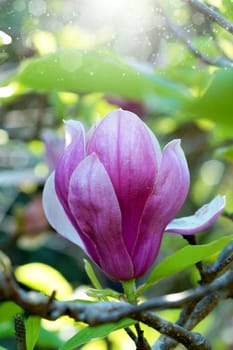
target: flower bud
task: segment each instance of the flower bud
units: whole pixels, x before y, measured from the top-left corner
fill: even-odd
[[[211,225],[217,218],[223,209],[224,205],[224,198],[219,196],[196,215],[186,218],[172,220],[183,205],[189,189],[190,177],[186,159],[180,144],[180,140],[174,140],[168,143],[162,152],[157,139],[143,121],[133,113],[121,110],[111,112],[104,118],[90,129],[86,136],[82,124],[77,121],[66,121],[66,146],[54,172],[50,176],[46,183],[43,195],[43,203],[46,215],[53,228],[63,236],[81,247],[89,255],[108,277],[113,280],[122,281],[140,277],[146,273],[153,263],[158,254],[164,231],[186,234],[193,234]]]

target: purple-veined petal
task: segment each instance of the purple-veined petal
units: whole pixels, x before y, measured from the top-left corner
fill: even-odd
[[[69,210],[67,202],[68,191],[70,178],[74,170],[80,162],[85,156],[85,134],[84,129],[81,123],[77,121],[69,120],[71,121],[66,122],[66,147],[63,154],[58,162],[55,173],[55,188],[60,201],[68,216],[69,216]]]
[[[66,213],[56,193],[55,186],[55,176],[54,171],[47,179],[44,187],[42,201],[43,199],[43,207],[47,218],[51,226],[61,235],[65,238],[69,240],[82,248],[87,254],[92,256],[98,264],[98,255],[96,251],[95,247],[92,242],[89,238],[83,235],[74,218],[70,210],[69,211],[69,215]]]
[[[123,280],[132,278],[134,276],[132,263],[123,240],[121,229],[121,214],[118,202],[110,179],[104,167],[94,153],[84,159],[74,171],[71,178],[69,192],[69,206],[78,224],[82,231],[94,244],[98,253],[101,269],[111,278],[117,280]]]
[[[182,149],[180,145],[180,140],[172,140],[165,148],[162,155],[161,168],[157,184],[156,184],[153,192],[147,202],[143,213],[138,231],[138,235],[135,244],[132,257],[135,268],[135,275],[139,277],[145,273],[154,261],[158,253],[165,228],[171,219],[174,217],[181,207],[188,193],[190,180],[188,166]]]
[[[110,113],[99,123],[89,139],[87,150],[88,154],[95,152],[107,171],[112,183],[120,206],[122,217],[122,231],[127,248],[130,253],[134,244],[135,238],[140,217],[148,197],[152,191],[156,180],[161,156],[161,151],[157,140],[152,134],[141,120],[134,114],[130,112],[121,110],[117,110]]]
[[[166,145],[163,151],[162,156],[161,167],[160,171],[157,185],[155,187],[155,197],[161,204],[161,213],[168,222],[175,216],[182,206],[185,200],[189,190],[190,182],[190,175],[186,159],[183,150],[182,151],[180,140],[173,140]]]
[[[217,219],[224,209],[225,205],[225,196],[218,195],[211,201],[207,204],[203,205],[199,210],[195,212],[195,214],[187,217],[179,218],[173,220],[166,226],[166,231],[186,235],[191,235],[201,231],[207,228],[213,224]]]
[[[89,141],[92,137],[92,136],[94,133],[99,124],[103,121],[102,120],[98,120],[88,131],[86,135],[86,146],[88,150]]]
[[[60,234],[67,239],[78,245],[85,250],[84,245],[78,234],[76,230],[67,216],[58,198],[55,190],[54,173],[53,171],[46,181],[42,197],[45,214],[51,226]]]

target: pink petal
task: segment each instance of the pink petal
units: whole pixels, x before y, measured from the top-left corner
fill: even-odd
[[[100,120],[98,121],[93,125],[92,126],[88,131],[86,137],[86,143],[88,149],[89,141],[91,140],[92,136],[96,130],[96,129],[98,126],[103,120]]]
[[[201,207],[198,211],[196,211],[194,215],[186,217],[174,219],[166,226],[166,231],[177,233],[185,235],[191,235],[201,231],[207,228],[212,225],[223,211],[225,206],[225,196],[218,195],[210,202]]]
[[[81,162],[73,174],[71,178],[69,193],[69,206],[76,220],[84,235],[90,238],[97,250],[101,269],[111,278],[115,280],[123,280],[133,278],[133,268],[132,263],[124,243],[121,231],[121,215],[119,206],[112,184],[104,167],[95,154],[91,154]]]
[[[71,120],[71,121],[66,122],[66,147],[62,156],[58,162],[55,173],[55,186],[58,197],[68,216],[70,216],[70,214],[67,202],[69,183],[70,178],[74,170],[80,162],[85,156],[85,135],[83,127],[80,122]],[[73,219],[70,217],[71,221]]]
[[[44,211],[47,218],[50,224],[54,229],[56,231],[64,237],[69,240],[81,247],[81,248],[85,250],[84,245],[79,236],[76,230],[67,216],[56,194],[55,188],[54,175],[54,171],[48,178],[45,185],[42,198]]]
[[[176,214],[181,207],[187,195],[189,187],[189,172],[186,160],[183,152],[181,148],[179,140],[174,140],[165,147],[162,156],[161,168],[158,180],[153,193],[149,198],[142,216],[137,238],[133,252],[132,258],[134,263],[136,276],[140,276],[144,274],[154,261],[158,253],[160,247],[161,241],[165,227]]]
[[[129,252],[132,250],[139,221],[147,199],[153,189],[156,179],[161,156],[161,153],[157,139],[151,133],[142,121],[134,114],[130,112],[121,110],[117,110],[109,113],[97,126],[92,132],[89,140],[87,152],[90,153],[95,152],[107,171],[112,183],[121,209],[123,233],[125,243]]]
[[[45,186],[43,192],[43,207],[47,218],[51,226],[61,235],[65,238],[69,240],[82,248],[86,253],[94,258],[97,263],[98,261],[98,256],[95,247],[92,243],[88,237],[84,236],[82,232],[78,226],[70,210],[67,215],[56,193],[55,186],[54,171],[46,181]]]

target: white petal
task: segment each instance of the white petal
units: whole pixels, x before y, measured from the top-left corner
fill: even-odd
[[[65,238],[71,241],[85,250],[84,245],[79,236],[77,231],[73,226],[66,214],[59,200],[55,190],[54,179],[54,171],[48,178],[45,185],[43,192],[43,196],[42,198],[44,211],[47,218],[51,226],[61,235]]]
[[[213,224],[217,219],[224,209],[225,205],[225,196],[218,195],[210,202],[201,207],[194,215],[186,217],[175,219],[170,222],[166,227],[166,231],[177,233],[185,235],[190,235],[201,231],[207,228]]]

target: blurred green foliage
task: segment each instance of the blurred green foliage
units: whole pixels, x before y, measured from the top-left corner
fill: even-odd
[[[55,289],[61,298],[83,299],[87,298],[85,285],[90,284],[83,268],[83,253],[76,247],[54,234],[49,227],[43,215],[41,196],[44,181],[49,172],[43,140],[43,132],[48,129],[53,130],[59,139],[63,137],[63,119],[79,119],[88,127],[113,109],[120,107],[133,108],[154,131],[162,145],[174,138],[181,138],[183,147],[187,156],[192,179],[190,193],[181,214],[189,215],[199,206],[218,193],[225,194],[227,198],[226,212],[232,213],[233,209],[233,105],[232,101],[233,81],[233,68],[207,65],[199,58],[192,55],[187,47],[166,26],[153,1],[119,1],[119,5],[114,8],[111,1],[100,0],[97,7],[93,0],[79,1],[49,0],[1,0],[0,5],[0,227],[0,246],[11,258],[17,278],[25,289],[35,288],[49,294]],[[165,0],[164,6],[174,23],[180,25],[199,50],[210,57],[221,54],[224,58],[233,59],[232,35],[208,20],[186,2]],[[103,337],[120,326],[112,325],[93,332],[65,317],[54,322],[41,320],[40,332],[28,340],[31,350],[38,336],[36,349],[70,349],[98,336]],[[212,315],[196,328],[212,341],[214,350],[228,350],[233,344],[229,332],[232,322],[232,306],[225,302],[216,309],[222,316],[216,332],[216,314]],[[148,291],[148,296],[183,290],[196,284],[199,277],[193,268],[162,280]],[[5,348],[16,349],[12,316],[23,311],[17,305],[9,302],[0,304],[0,344]],[[113,349],[133,349],[133,344],[121,330],[110,334],[108,342],[101,340],[85,345],[83,349],[106,349],[109,341]],[[210,243],[232,233],[232,222],[221,217],[213,227],[199,236],[198,243]],[[185,245],[183,238],[166,234],[161,251],[155,265]],[[232,0],[217,1],[208,2],[229,19],[233,21]],[[102,285],[119,290],[119,286],[106,279],[100,272],[96,271]],[[163,317],[174,321],[179,313],[175,310],[162,313]],[[146,335],[152,343],[159,335],[145,326]],[[29,318],[26,323],[30,329],[34,321]],[[83,337],[83,341],[76,334],[78,330]]]

